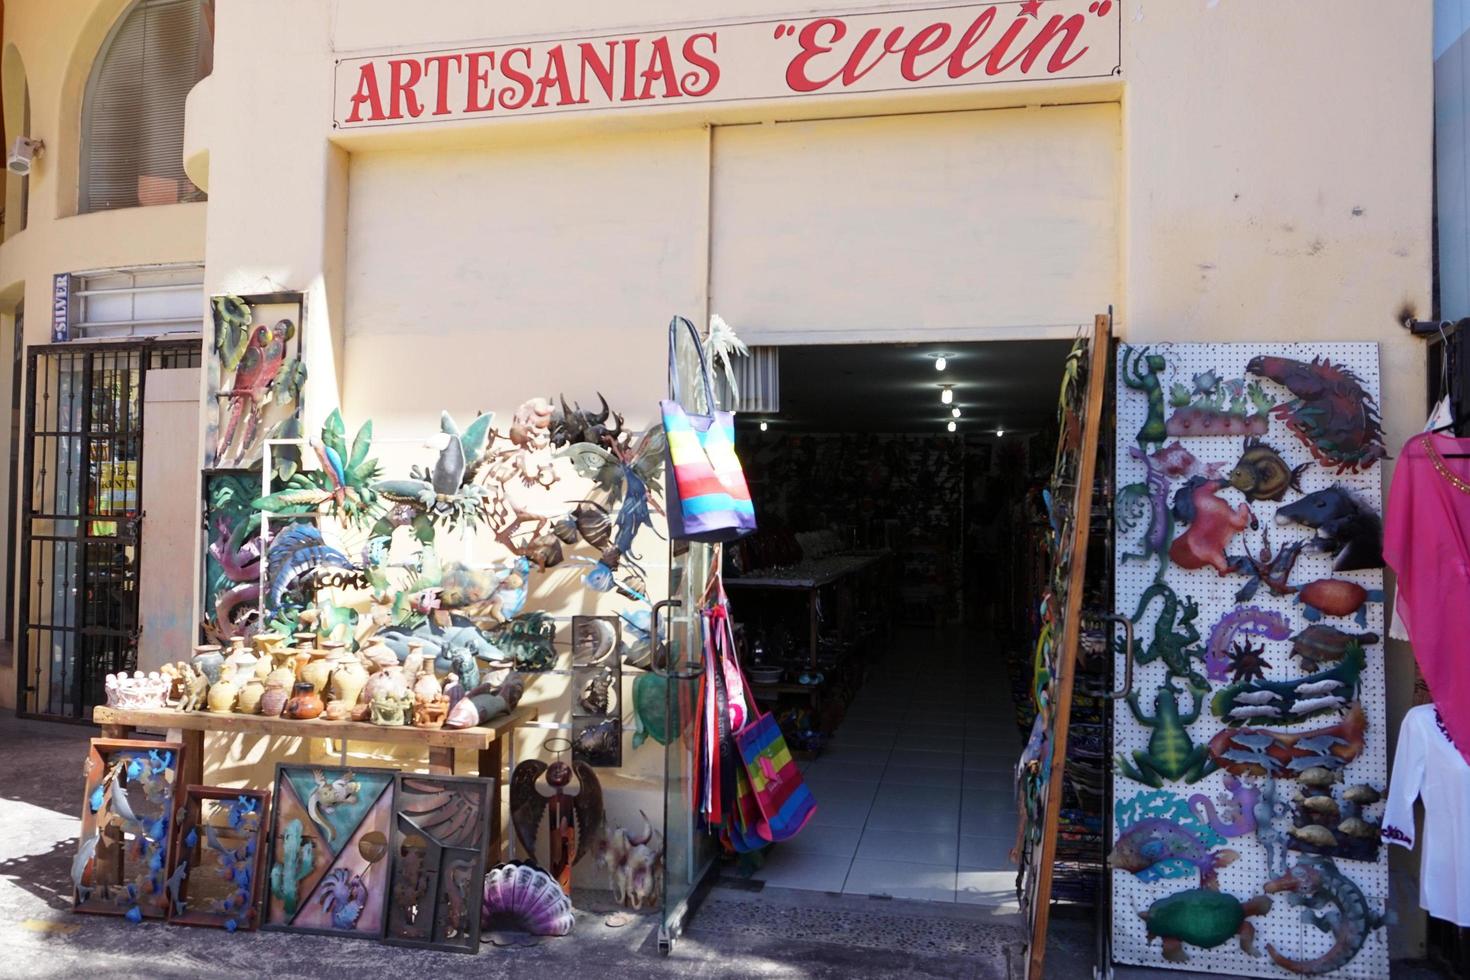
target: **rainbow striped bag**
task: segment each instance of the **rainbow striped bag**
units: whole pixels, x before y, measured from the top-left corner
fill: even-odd
[[[678,315],[670,322],[669,365],[671,399],[659,402],[668,444],[669,491],[666,503],[670,538],[705,543],[728,542],[752,533],[756,527],[754,511],[743,472],[734,448],[733,412],[714,410],[714,391],[704,347],[692,322]],[[711,415],[690,414],[682,407],[674,354],[680,323],[686,327],[698,351],[704,391]]]

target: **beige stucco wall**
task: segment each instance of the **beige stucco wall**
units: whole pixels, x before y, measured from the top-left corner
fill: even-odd
[[[1118,332],[1128,339],[1353,339],[1383,344],[1385,424],[1395,445],[1419,424],[1424,402],[1422,348],[1396,324],[1401,311],[1430,312],[1431,123],[1430,2],[1411,0],[1388,14],[1377,0],[1128,0],[1124,3],[1122,80],[712,107],[333,134],[332,61],[358,52],[520,35],[548,36],[809,10],[848,10],[842,2],[646,0],[616,6],[587,0],[550,4],[418,0],[410,17],[396,0],[218,0],[215,74],[189,99],[189,172],[209,184],[209,205],[188,205],[75,217],[75,130],[85,66],[124,1],[9,0],[4,35],[23,61],[32,91],[32,133],[49,144],[32,180],[30,228],[0,246],[0,299],[27,297],[30,335],[44,338],[52,273],[107,265],[206,259],[208,292],[308,291],[309,426],[340,403],[352,425],[371,414],[384,437],[411,438],[433,430],[439,409],[508,413],[524,396],[562,391],[585,398],[601,387],[638,425],[650,420],[662,376],[662,328],[675,310],[703,319],[714,283],[735,282],[720,265],[717,152],[722,140],[758,170],[760,153],[790,153],[772,133],[705,132],[706,125],[1096,102],[1114,145],[1097,160],[1116,188],[1111,201],[1087,200],[1087,222],[1108,232],[1111,257],[1087,266],[1073,317],[975,319],[988,327],[1085,321],[1098,301],[1116,305]],[[645,747],[615,778],[645,788],[612,803],[615,820],[653,799],[662,758]],[[853,123],[868,138],[890,125],[895,159],[931,151],[912,119]],[[1391,646],[1392,719],[1407,703],[1408,652]],[[1036,230],[1011,214],[1002,230],[1034,250]],[[546,704],[565,702],[551,679],[532,696]],[[727,302],[757,306],[748,278]],[[0,670],[0,705],[14,699],[13,681]],[[1038,306],[1058,296],[1038,288]],[[988,122],[1000,140],[1013,130]]]
[[[36,161],[31,175],[27,228],[19,232],[13,209],[19,206],[18,178],[7,176],[7,238],[0,246],[0,317],[4,324],[0,346],[6,353],[6,368],[0,371],[0,405],[10,406],[10,360],[14,306],[24,299],[26,345],[49,342],[52,275],[111,267],[202,261],[204,254],[205,203],[194,203],[77,215],[80,123],[83,91],[98,48],[130,0],[70,0],[66,2],[14,2],[5,4],[3,75],[7,83],[5,147],[19,134],[20,115],[10,108],[22,102],[10,85],[22,75],[29,87],[31,110],[30,137],[44,141],[47,149]],[[0,707],[15,705],[16,685],[13,667],[0,667]],[[0,461],[10,458],[9,425],[0,426]],[[180,456],[176,467],[179,477],[191,485],[193,462]],[[4,596],[4,616],[14,617],[13,602]],[[5,536],[4,522],[0,522],[0,540]],[[18,499],[5,506],[19,507]]]

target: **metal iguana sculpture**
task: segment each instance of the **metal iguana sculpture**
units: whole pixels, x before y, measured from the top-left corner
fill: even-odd
[[[1144,393],[1148,405],[1146,419],[1135,438],[1140,448],[1147,449],[1151,444],[1156,448],[1162,445],[1167,436],[1164,414],[1165,408],[1163,387],[1159,377],[1168,364],[1161,355],[1149,353],[1149,348],[1125,347],[1120,375],[1126,386],[1134,390]]]
[[[1285,956],[1268,943],[1265,951],[1278,966],[1295,973],[1313,975],[1330,973],[1343,967],[1355,957],[1372,931],[1383,926],[1387,920],[1386,915],[1373,911],[1359,888],[1341,872],[1330,857],[1303,854],[1285,874],[1266,883],[1263,889],[1268,893],[1287,892],[1289,904],[1303,906],[1302,921],[1334,936],[1334,944],[1325,954],[1310,960],[1296,960]]]
[[[1308,362],[1279,357],[1259,356],[1251,360],[1246,369],[1248,374],[1271,379],[1288,389],[1295,398],[1271,409],[1324,466],[1334,468],[1337,473],[1355,473],[1366,469],[1387,456],[1378,407],[1357,376],[1346,368],[1319,357]]]
[[[1154,599],[1163,599],[1159,615],[1154,624],[1152,642],[1139,646],[1134,659],[1142,666],[1160,659],[1166,666],[1169,676],[1188,680],[1192,687],[1208,688],[1207,680],[1193,667],[1192,661],[1201,659],[1202,655],[1198,649],[1191,649],[1202,638],[1194,622],[1200,610],[1192,598],[1186,597],[1182,603],[1171,587],[1164,582],[1156,582],[1144,591],[1132,619],[1137,624]]]

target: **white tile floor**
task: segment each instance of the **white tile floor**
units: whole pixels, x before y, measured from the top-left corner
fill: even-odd
[[[819,758],[805,766],[805,776],[819,807],[811,823],[792,841],[773,847],[756,878],[778,887],[1009,907],[1015,904],[1015,870],[1008,858],[1016,827],[1011,771],[1022,745],[999,658],[980,650],[973,634],[900,633],[896,653],[872,670],[835,737]]]

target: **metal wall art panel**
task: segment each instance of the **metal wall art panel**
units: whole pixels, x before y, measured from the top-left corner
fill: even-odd
[[[479,949],[480,915],[490,812],[494,804],[491,780],[481,778],[399,774],[391,841],[391,886],[385,940],[392,944],[474,953]]]
[[[168,911],[167,873],[171,835],[184,747],[180,743],[139,740],[92,739],[85,768],[85,788],[78,850],[72,862],[73,911],[124,916],[134,922],[165,918]]]
[[[1115,723],[1115,839],[1111,858],[1114,957],[1119,962],[1249,976],[1325,975],[1364,978],[1387,977],[1387,862],[1378,838],[1386,769],[1381,467],[1385,453],[1378,411],[1380,375],[1377,345],[1369,343],[1271,344],[1124,345],[1117,358],[1116,612],[1135,623],[1133,688]]]
[[[168,921],[172,924],[211,926],[231,931],[255,929],[259,923],[258,907],[265,862],[270,804],[270,792],[191,785],[184,790],[175,818],[167,888],[169,895]]]
[[[395,770],[362,767],[348,769],[277,764],[266,904],[262,928],[376,939],[384,935],[389,878],[389,837],[393,822]]]

